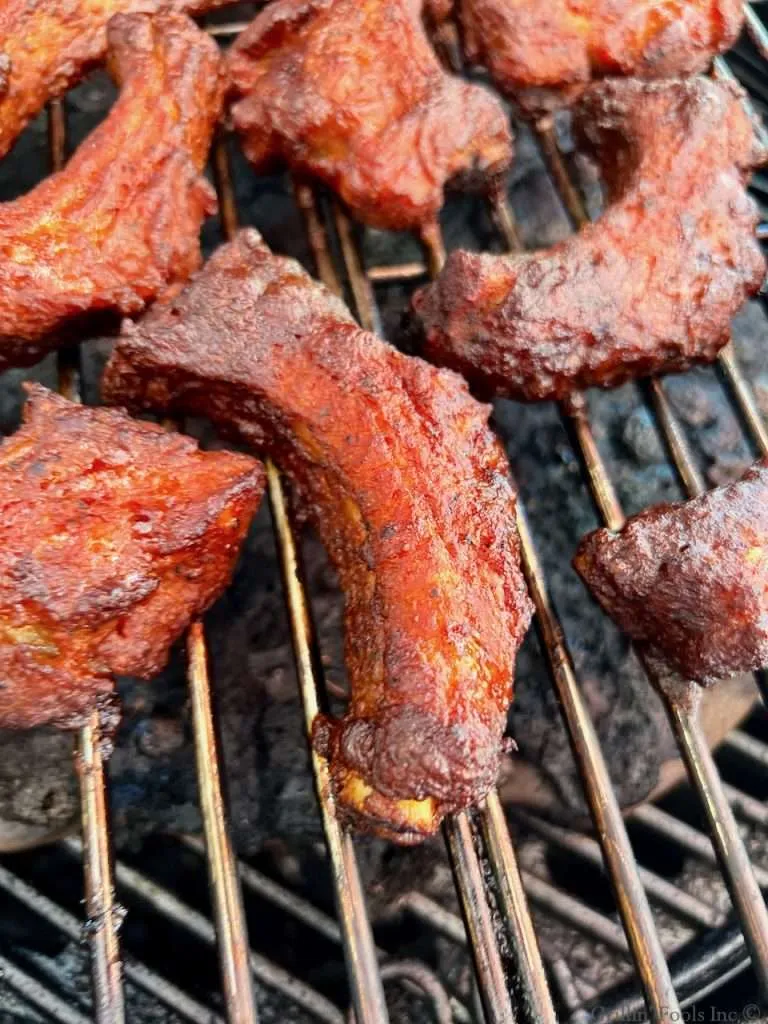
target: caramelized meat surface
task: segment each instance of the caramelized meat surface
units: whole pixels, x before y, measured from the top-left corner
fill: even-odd
[[[544,252],[505,256],[453,252],[436,282],[421,290],[414,298],[415,323],[423,332],[427,358],[459,370],[483,391],[528,400],[560,398],[588,386],[613,387],[633,377],[686,369],[693,364],[712,360],[729,339],[731,318],[747,297],[759,291],[766,267],[754,233],[759,213],[743,187],[751,170],[765,160],[737,86],[701,79],[655,83],[616,79],[591,88],[577,108],[575,127],[580,144],[597,159],[608,191],[604,215],[570,238]]]
[[[488,409],[473,401],[460,378],[402,354],[357,326],[342,303],[307,275],[294,261],[274,256],[252,230],[221,249],[177,299],[150,312],[139,324],[127,323],[105,375],[105,395],[136,408],[151,407],[207,415],[226,433],[272,454],[293,485],[303,511],[318,530],[339,573],[345,597],[346,658],[351,686],[351,701],[343,720],[320,719],[315,725],[315,746],[329,759],[339,810],[352,822],[403,842],[413,842],[434,831],[443,815],[482,797],[496,781],[517,650],[531,616],[520,567],[513,494],[502,449],[487,426]]]
[[[336,190],[359,218],[382,228],[411,229],[435,220],[442,205],[444,185],[457,177],[489,183],[507,169],[513,153],[506,115],[497,99],[480,87],[468,84],[445,73],[430,46],[421,23],[421,0],[276,0],[261,13],[232,46],[230,65],[234,94],[240,99],[233,107],[234,124],[242,136],[245,153],[258,169],[277,160],[318,178]]]
[[[24,127],[40,111],[49,99],[58,97],[75,84],[90,70],[104,61],[107,50],[107,24],[112,15],[136,13],[154,14],[170,11],[199,13],[232,0],[0,0],[0,157],[9,150]]]
[[[204,216],[216,207],[212,190],[201,175],[222,101],[223,81],[216,44],[183,15],[123,15],[113,18],[108,28],[110,68],[123,91],[106,119],[81,145],[69,164],[20,199],[0,205],[0,368],[35,363],[90,314],[112,312],[131,314],[187,277],[200,263],[199,230]]]
[[[38,386],[32,387],[22,428],[0,447],[0,726],[18,728],[53,723],[66,727],[77,725],[94,703],[108,700],[113,688],[112,674],[150,677],[164,666],[171,645],[228,584],[240,546],[263,491],[263,471],[250,457],[226,453],[202,453],[190,439],[117,412],[76,406]]]
[[[768,459],[756,463],[739,481],[683,503],[659,505],[631,518],[618,534],[601,529],[583,539],[573,564],[599,602],[629,636],[663,659],[681,675],[702,683],[768,665]]]
[[[714,56],[727,49],[737,40],[744,18],[741,0],[607,0],[466,0],[457,0],[457,9],[468,59],[487,67],[498,86],[532,113],[540,113],[576,99],[591,80],[608,76],[634,76],[647,79],[683,77],[705,71]],[[436,13],[446,13],[444,4],[439,4]]]

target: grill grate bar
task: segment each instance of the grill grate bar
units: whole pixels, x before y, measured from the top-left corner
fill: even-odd
[[[413,261],[403,264],[391,266],[379,266],[371,268],[368,272],[368,279],[373,283],[403,283],[423,277],[427,272],[425,264],[420,261]]]
[[[118,931],[122,919],[121,910],[115,899],[109,837],[109,820],[98,710],[92,710],[88,724],[81,729],[77,737],[75,763],[80,785],[82,832],[84,856],[85,906],[87,918],[87,934],[90,946],[93,995],[96,1020],[105,1024],[120,1024],[124,1019],[124,1005]]]
[[[737,409],[761,455],[768,456],[768,430],[761,412],[756,402],[754,394],[737,363],[732,345],[728,345],[721,353],[717,365],[731,391]]]
[[[577,184],[573,181],[561,156],[552,122],[548,119],[534,126],[534,137],[547,170],[574,229],[579,230],[590,221]],[[510,210],[510,219],[514,222],[514,218]]]
[[[691,779],[703,803],[710,826],[712,842],[725,877],[751,954],[752,964],[764,994],[768,994],[768,911],[753,867],[725,792],[713,758],[698,722],[696,705],[667,696],[666,702],[672,724]]]
[[[82,831],[85,854],[84,861],[85,902],[91,957],[91,973],[96,1019],[107,1024],[120,1024],[124,1019],[124,1005],[118,931],[121,917],[114,900],[109,833],[109,823],[100,716],[98,709],[92,709],[88,720],[78,732],[75,748],[75,767],[79,783]],[[66,123],[63,101],[54,99],[48,107],[48,145],[51,170],[55,172],[63,168],[66,158]],[[59,392],[72,401],[79,401],[79,352],[74,350],[61,352],[57,358]]]
[[[213,901],[224,995],[230,1019],[240,1024],[255,1024],[257,1019],[250,967],[247,928],[231,839],[228,832],[220,776],[218,752],[214,728],[206,645],[202,624],[196,621],[190,629],[187,640],[188,678],[192,700],[193,726],[200,802],[205,838],[210,885]]]
[[[50,1015],[63,1024],[89,1024],[88,1018],[65,1002],[3,955],[0,955],[0,979],[26,1002]]]
[[[397,980],[413,990],[420,992],[430,1002],[434,1024],[453,1024],[455,1017],[454,1001],[449,997],[435,975],[418,960],[402,960],[382,965],[381,974],[383,981]],[[353,1018],[349,1024],[356,1024]],[[467,1014],[465,1021],[471,1020]]]
[[[339,944],[342,940],[341,931],[336,921],[330,916],[309,902],[242,861],[237,860],[237,869],[244,887],[270,902],[325,937],[330,941]],[[178,837],[183,844],[200,855],[205,857],[205,847],[202,841],[195,836],[185,835]]]
[[[713,928],[722,923],[723,917],[714,907],[691,895],[661,876],[639,865],[640,877],[649,895],[675,914],[701,928]],[[590,837],[550,823],[525,811],[515,809],[514,816],[539,836],[595,866],[602,867],[603,860],[599,844]]]
[[[519,521],[526,572],[537,612],[537,621],[548,657],[599,835],[613,840],[602,844],[621,913],[644,987],[649,1008],[656,1020],[672,1017],[678,1010],[672,982],[650,909],[593,726],[578,688],[561,630],[547,596],[544,578],[524,512],[521,507]],[[583,396],[575,396],[567,405],[563,403],[562,411],[587,468],[595,500],[608,525],[617,529],[623,521],[623,514],[610,478],[605,471],[587,416]],[[576,226],[587,222],[587,212],[562,160],[551,128],[546,128],[537,134],[546,163],[566,209]],[[518,235],[511,210],[502,196],[497,195],[493,204],[493,217],[510,249],[516,247]],[[664,408],[669,421],[673,417],[660,390],[655,398]],[[685,454],[682,434],[676,431],[672,436],[678,449]],[[688,458],[684,464],[689,468],[694,464]],[[631,890],[634,899],[626,900]]]
[[[768,770],[768,746],[742,730],[733,730],[723,741],[726,745],[755,762],[764,770]]]
[[[690,451],[679,421],[672,411],[663,389],[662,382],[655,378],[642,383],[646,391],[648,400],[655,412],[667,448],[687,495],[693,497],[700,495],[707,489],[703,475],[690,455]]]
[[[521,875],[527,892],[532,901],[567,923],[579,932],[589,934],[625,957],[629,956],[629,948],[623,931],[611,919],[567,894],[563,893],[550,883],[529,872],[523,871]],[[400,905],[457,945],[467,946],[467,935],[460,919],[430,898],[417,891],[411,891],[402,897]],[[558,980],[558,966],[556,961],[550,965],[554,981]],[[561,964],[559,971],[561,975],[566,965]]]
[[[723,788],[728,800],[735,812],[754,824],[764,827],[768,827],[768,806],[762,801],[755,798],[728,784],[723,783]]]
[[[663,680],[644,662],[648,677],[660,692],[690,779],[705,809],[717,858],[724,874],[750,950],[754,968],[763,992],[768,996],[768,913],[751,863],[711,753],[703,736],[697,715],[700,690],[695,683]],[[592,433],[584,397],[580,397],[565,413],[572,422],[594,500],[606,526],[614,531],[620,529],[626,520]],[[691,497],[702,492],[700,475],[660,383],[656,382],[654,389],[654,404],[662,413],[659,423],[679,474]],[[554,147],[554,134],[547,128],[551,144],[546,154],[555,184],[559,185],[559,175],[567,172],[561,154]],[[733,361],[729,371],[740,379],[740,372]],[[579,197],[582,218],[587,216]],[[578,191],[574,184],[571,191],[578,198]],[[744,380],[742,391],[749,390]]]
[[[497,884],[508,933],[513,940],[515,964],[510,981],[514,988],[519,1009],[529,1020],[546,1023],[556,1021],[555,1013],[515,857],[498,799],[494,794],[479,810],[483,832],[487,838],[486,849]],[[479,839],[467,815],[462,813],[444,824],[444,835],[470,942],[486,1016],[492,1022],[509,1020],[512,1013],[505,970],[492,922],[492,915],[484,885],[482,866],[475,844]],[[333,218],[359,321],[365,329],[381,334],[381,325],[371,284],[364,272],[351,221],[339,203],[333,202]],[[330,251],[327,234],[323,232],[318,199],[312,188],[307,186],[302,208],[308,215],[307,234],[321,276],[326,286],[340,293],[340,286],[335,270],[329,275],[318,257]],[[323,247],[315,253],[314,246],[319,240]]]
[[[493,869],[500,901],[512,941],[512,948],[516,961],[516,973],[521,990],[518,997],[524,1001],[534,1019],[539,1022],[554,1021],[554,1012],[543,963],[526,898],[526,892],[498,793],[492,790],[479,810],[481,825],[489,860]]]
[[[639,806],[631,812],[632,819],[641,823],[686,849],[697,858],[713,865],[717,865],[717,858],[711,842],[705,834],[653,804]],[[768,870],[756,866],[755,875],[761,889],[768,889]]]
[[[574,448],[578,452],[587,476],[593,500],[599,514],[608,528],[615,531],[620,529],[624,522],[624,514],[612,481],[606,470],[590,424],[586,401],[584,394],[573,394],[559,406],[566,427],[574,442]]]
[[[214,947],[217,941],[216,929],[211,921],[203,914],[186,904],[172,892],[127,864],[117,860],[115,867],[115,876],[118,884],[127,892],[207,945]],[[295,1004],[326,1024],[344,1024],[344,1018],[340,1010],[320,993],[287,971],[254,951],[249,949],[249,962],[254,978],[264,985],[283,994]],[[62,840],[61,848],[79,859],[83,853],[82,844],[75,838]],[[234,1024],[239,1024],[236,1017],[231,1016],[228,1009],[228,1020]]]
[[[194,1024],[223,1024],[221,1018],[140,962],[128,959],[124,965],[126,977],[145,991],[153,995],[167,1006]],[[80,942],[83,937],[83,925],[76,917],[0,864],[0,888],[33,911],[39,914],[50,924],[67,936],[74,942]]]
[[[475,966],[481,999],[488,1024],[514,1024],[516,1017],[513,1011],[505,974],[496,938],[492,913],[486,898],[481,867],[475,851],[473,834],[467,813],[461,813],[444,821],[443,830]]]
[[[249,21],[243,21],[239,22],[229,22],[222,24],[210,24],[206,26],[206,30],[213,38],[237,36],[248,27],[250,23]]]
[[[409,911],[418,919],[430,925],[434,930],[458,945],[467,946],[467,936],[461,918],[418,890],[411,890],[402,896],[399,901],[399,906]]]
[[[755,0],[750,3],[744,3],[745,22],[747,31],[753,43],[760,54],[766,60],[768,60],[768,32],[760,19],[751,7]]]
[[[531,899],[553,915],[558,917],[580,932],[586,932],[626,958],[630,958],[630,948],[624,931],[620,925],[606,915],[596,910],[565,891],[558,888],[545,879],[531,872],[523,872],[526,890]]]
[[[625,957],[629,956],[629,947],[622,929],[612,920],[530,872],[522,871],[521,876],[526,892],[536,904],[567,923],[580,933],[586,933],[602,942]],[[430,898],[417,891],[411,891],[402,897],[400,904],[441,934],[458,945],[467,946],[467,934],[460,919]],[[550,965],[554,981],[557,980],[557,961]],[[563,964],[559,970],[562,975]]]

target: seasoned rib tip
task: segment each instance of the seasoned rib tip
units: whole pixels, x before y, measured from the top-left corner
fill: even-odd
[[[482,391],[527,400],[562,399],[571,392],[591,386],[612,387],[634,377],[687,369],[693,364],[711,361],[730,338],[730,320],[748,296],[757,293],[765,276],[765,261],[754,233],[759,213],[744,189],[750,171],[766,160],[766,152],[758,145],[740,87],[702,79],[653,83],[630,80],[607,81],[590,89],[577,108],[575,126],[578,142],[597,159],[608,192],[604,215],[572,237],[544,252],[507,256],[452,252],[438,280],[416,294],[413,307],[427,358],[460,371]]]
[[[107,52],[107,22],[115,14],[155,14],[175,11],[197,14],[232,0],[0,0],[0,158],[7,153],[27,123],[42,110],[48,100],[61,96],[95,66],[103,63]]]
[[[78,726],[90,708],[111,698],[113,675],[153,676],[165,665],[169,649],[194,617],[203,612],[228,584],[242,541],[264,490],[262,467],[249,457],[227,453],[202,453],[190,439],[117,412],[76,406],[38,386],[31,386],[21,429],[0,447],[0,727],[22,728],[51,723],[64,727]]]
[[[603,0],[472,0],[456,0],[454,13],[458,18],[468,59],[487,67],[498,87],[529,112],[537,115],[575,100],[591,80],[614,76],[635,76],[647,79],[682,77],[705,71],[715,55],[728,49],[737,40],[744,18],[742,0]],[[445,18],[451,13],[451,4],[432,1],[433,16]]]
[[[184,15],[169,14],[156,16],[122,15],[112,18],[108,30],[110,68],[122,92],[105,121],[84,141],[64,170],[50,177],[20,199],[0,205],[0,369],[35,363],[81,325],[85,316],[100,313],[136,314],[148,302],[185,279],[200,264],[199,229],[204,216],[215,209],[214,191],[201,175],[222,101],[223,81],[217,45]]]
[[[216,254],[178,298],[125,328],[105,375],[105,396],[138,407],[206,415],[225,433],[271,454],[288,477],[303,511],[318,530],[337,569],[345,597],[346,656],[351,687],[350,706],[341,721],[320,717],[314,728],[315,747],[329,759],[339,813],[355,824],[402,842],[414,842],[435,831],[443,815],[484,796],[496,780],[516,653],[532,613],[520,568],[513,493],[503,451],[487,426],[488,409],[473,401],[460,378],[402,354],[357,326],[341,302],[307,275],[296,262],[271,254],[255,231],[245,231]]]
[[[618,534],[601,529],[583,538],[573,564],[601,605],[631,638],[643,645],[686,678],[705,684],[737,672],[757,669],[768,664],[768,459],[756,463],[739,481],[683,503],[659,505],[631,518]]]
[[[259,15],[231,47],[229,64],[234,95],[233,120],[242,137],[245,154],[257,168],[284,161],[297,171],[316,176],[337,191],[358,217],[377,227],[410,230],[437,219],[446,183],[458,178],[489,184],[508,168],[513,154],[507,118],[499,101],[485,90],[445,73],[430,46],[421,21],[422,0],[276,0]]]

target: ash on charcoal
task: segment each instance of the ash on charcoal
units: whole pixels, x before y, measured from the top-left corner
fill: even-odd
[[[622,439],[630,456],[640,465],[654,465],[662,463],[664,459],[662,444],[652,417],[647,409],[641,408],[633,411],[627,419],[622,431]]]

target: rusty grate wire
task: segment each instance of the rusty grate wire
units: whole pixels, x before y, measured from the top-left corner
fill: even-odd
[[[79,782],[83,842],[85,851],[84,868],[85,905],[91,940],[91,960],[93,995],[97,1015],[120,1024],[124,1019],[124,1005],[121,963],[118,940],[120,910],[116,903],[112,875],[109,824],[100,716],[95,708],[78,734],[75,747],[75,766]],[[66,158],[66,128],[63,103],[56,101],[49,106],[48,135],[51,171],[63,168]],[[63,351],[57,358],[59,391],[72,401],[80,401],[77,351]]]
[[[240,886],[256,891],[344,948],[353,1010],[358,1024],[387,1021],[383,982],[397,977],[427,994],[437,1020],[470,1020],[467,1009],[447,996],[435,977],[419,965],[383,961],[373,939],[351,838],[339,829],[328,794],[325,763],[313,753],[313,765],[335,888],[338,922],[246,865],[236,863],[226,827],[202,625],[196,623],[188,637],[189,677],[205,842],[186,840],[188,846],[207,857],[215,924],[133,868],[111,864],[106,793],[99,722],[95,715],[78,737],[76,759],[81,791],[83,839],[66,841],[65,849],[83,861],[96,1021],[118,1024],[124,1019],[122,974],[189,1021],[218,1021],[213,1013],[132,957],[122,963],[117,942],[121,911],[115,896],[115,882],[212,946],[218,943],[226,1011],[230,1022],[256,1021],[251,979],[280,991],[319,1020],[342,1023],[344,1014],[316,991],[248,948]],[[403,905],[437,931],[471,948],[486,1021],[551,1021],[556,1018],[525,895],[633,957],[651,1020],[672,1020],[679,1007],[667,961],[656,931],[648,895],[702,928],[722,923],[715,909],[637,864],[548,589],[523,509],[520,521],[526,575],[537,610],[537,623],[600,841],[551,826],[523,812],[514,812],[533,830],[591,863],[603,862],[613,883],[624,931],[605,915],[565,898],[563,893],[519,867],[498,797],[493,793],[481,807],[446,822],[444,833],[465,922],[417,892],[406,894]],[[668,712],[692,783],[705,806],[712,839],[650,804],[637,810],[634,817],[706,862],[719,863],[730,888],[759,980],[768,989],[768,921],[760,888],[768,885],[768,872],[752,870],[732,810],[764,827],[768,814],[763,804],[722,784],[691,706],[667,695]],[[374,331],[380,321],[372,287],[375,281],[403,282],[437,271],[444,257],[442,240],[435,235],[424,238],[425,262],[365,269],[353,225],[337,203],[329,221],[312,188],[300,182],[295,189],[320,278],[337,291],[348,282],[360,321]],[[277,468],[268,464],[268,486],[285,584],[307,729],[325,698],[322,676],[314,657],[309,603]],[[582,462],[595,505],[607,526],[619,527],[624,517],[594,436],[584,400],[577,398],[560,409]],[[643,385],[675,468],[688,495],[700,493],[705,485],[660,380]],[[6,984],[56,1020],[80,1022],[88,1018],[5,957],[0,962]],[[730,347],[719,357],[723,379],[759,453],[768,453],[768,433]],[[542,154],[575,228],[586,222],[586,209],[550,129],[537,133]],[[82,927],[74,917],[0,865],[0,886],[74,939]],[[213,157],[222,226],[227,237],[237,228],[237,213],[224,140],[218,140]],[[57,101],[49,110],[51,168],[62,166],[67,142],[63,105]],[[61,392],[78,399],[78,361],[66,351],[59,360]],[[513,217],[505,202],[490,211],[508,249],[519,247]],[[766,747],[738,731],[726,742],[761,765],[768,760]],[[768,34],[748,7],[748,27],[759,50],[768,53]],[[211,26],[214,36],[234,35],[245,26],[234,24]],[[568,1009],[567,986],[553,969],[561,1000]],[[337,239],[340,258],[333,256],[332,236]],[[727,65],[718,61],[717,72],[728,73]]]

